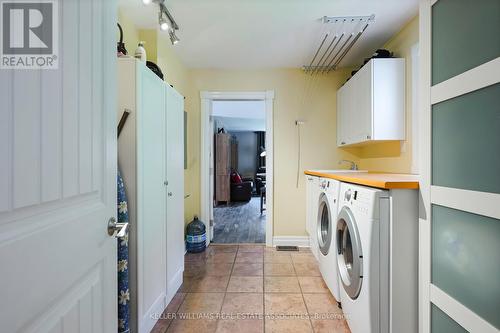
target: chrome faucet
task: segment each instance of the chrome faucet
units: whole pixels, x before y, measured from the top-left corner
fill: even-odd
[[[339,161],[339,164],[342,164],[342,162],[346,162],[351,164],[350,169],[351,170],[358,170],[358,166],[357,165],[354,161],[346,160],[343,160]]]

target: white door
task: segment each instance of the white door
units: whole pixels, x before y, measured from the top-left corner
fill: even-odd
[[[353,92],[353,83],[350,79],[344,86],[344,109],[342,112],[342,126],[343,130],[342,132],[343,140],[346,144],[350,144],[354,142],[353,137],[354,118],[355,98],[357,97]]]
[[[139,80],[137,97],[140,111],[137,115],[137,171],[138,175],[137,186],[137,277],[138,281],[137,292],[138,332],[149,332],[155,324],[154,313],[161,313],[166,306],[166,260],[167,255],[166,246],[166,183],[165,152],[165,92],[164,83],[151,71],[143,64],[139,64],[138,76]]]
[[[361,69],[356,73],[355,77],[351,78],[355,95],[353,96],[355,105],[352,111],[354,120],[351,124],[353,133],[353,142],[362,142],[371,139],[372,133],[372,70],[373,62],[369,62]]]
[[[168,85],[166,95],[166,137],[167,141],[166,148],[167,190],[167,297],[169,301],[172,298],[182,283],[182,278],[184,266],[184,156],[184,98],[172,88]]]
[[[8,332],[117,332],[116,268],[116,239],[107,235],[107,221],[116,215],[116,96],[115,92],[116,42],[116,1],[74,0],[58,2],[59,38],[59,68],[47,70],[0,70],[0,323],[0,331]]]
[[[345,145],[344,131],[345,131],[344,127],[345,119],[344,120],[345,114],[345,100],[346,96],[344,87],[341,87],[337,92],[337,120],[336,118],[337,124],[337,146],[340,146]]]

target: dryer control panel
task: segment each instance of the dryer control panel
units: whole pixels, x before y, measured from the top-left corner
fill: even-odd
[[[345,183],[341,183],[340,188],[340,193],[339,198],[341,201],[339,204],[339,211],[344,206],[348,207],[353,211],[368,217],[378,219],[379,209],[378,200],[379,198],[388,196],[388,191],[356,185]]]

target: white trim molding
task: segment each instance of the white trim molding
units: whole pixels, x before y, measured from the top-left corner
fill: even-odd
[[[309,236],[274,236],[273,239],[273,246],[291,246],[306,247],[310,247],[310,243]]]
[[[500,194],[467,190],[445,187],[435,186],[431,186],[431,202],[435,204],[489,217],[500,219]]]
[[[419,322],[419,333],[430,333],[430,306],[429,291],[431,280],[431,236],[430,191],[431,165],[431,102],[430,97],[431,75],[431,8],[432,4],[430,0],[421,0],[419,12],[419,57],[420,61],[419,70],[419,142],[418,146],[419,152],[420,189],[419,212]]]
[[[419,106],[420,102],[419,89],[419,82],[420,68],[419,44],[417,41],[411,48],[411,74],[412,78],[411,85],[411,90],[412,94],[411,101],[411,143],[412,147],[411,156],[411,174],[419,174],[420,167],[419,140],[420,129],[419,126],[420,110]]]
[[[266,246],[273,246],[274,196],[274,179],[273,175],[274,171],[274,153],[273,130],[273,108],[275,92],[271,90],[266,91],[248,92],[214,91],[200,91],[201,107],[201,134],[200,189],[200,219],[206,223],[208,240],[212,240],[211,229],[209,225],[211,216],[210,215],[212,201],[210,197],[210,150],[212,142],[210,137],[211,133],[209,126],[212,112],[212,101],[217,100],[258,100],[265,101],[266,115]]]
[[[493,333],[498,333],[497,329],[485,320],[459,302],[436,286],[431,284],[430,291],[430,299],[432,303],[438,307],[461,326],[470,332]]]
[[[497,58],[449,79],[431,87],[431,103],[436,104],[444,101],[453,98],[487,87],[500,82],[500,57]]]
[[[200,218],[205,224],[207,232],[207,247],[211,239],[210,220],[211,218],[210,213],[211,211],[210,206],[212,202],[210,199],[210,160],[209,162],[210,154],[210,132],[206,130],[209,126],[210,121],[209,121],[212,110],[212,105],[211,100],[202,97],[201,102],[201,115],[200,119],[201,133],[201,143],[200,148],[201,152],[200,161]]]

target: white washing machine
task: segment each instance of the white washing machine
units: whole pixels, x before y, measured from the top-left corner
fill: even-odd
[[[340,304],[339,283],[338,279],[336,243],[335,233],[336,229],[338,197],[340,182],[332,179],[319,178],[319,186],[320,192],[318,201],[316,238],[318,253],[318,258],[320,270],[324,280],[337,302]]]
[[[337,255],[341,303],[343,311],[352,333],[382,333],[389,332],[389,236],[390,203],[388,191],[344,183],[340,184],[338,212],[336,227]]]
[[[306,216],[306,229],[309,236],[309,243],[311,251],[314,256],[316,260],[318,260],[317,235],[316,229],[317,215],[318,204],[320,191],[319,184],[319,177],[315,176],[309,176],[309,174],[306,178],[307,193]]]

